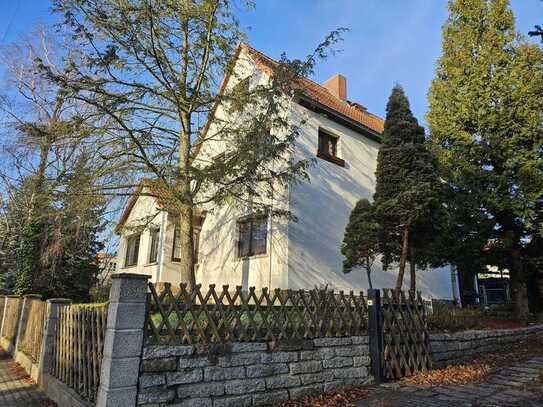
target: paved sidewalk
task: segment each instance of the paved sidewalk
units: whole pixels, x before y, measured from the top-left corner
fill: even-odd
[[[57,405],[47,399],[43,393],[38,389],[36,384],[31,380],[23,369],[6,353],[0,348],[0,407],[53,407]]]
[[[470,385],[435,387],[431,388],[412,385],[402,385],[395,388],[381,386],[370,393],[370,397],[357,403],[357,407],[374,407],[418,406],[422,407],[439,406],[447,407],[474,406],[543,406],[543,399],[524,389],[543,375],[543,357],[536,357],[527,361],[519,363],[511,367],[503,368],[491,376],[483,383]]]

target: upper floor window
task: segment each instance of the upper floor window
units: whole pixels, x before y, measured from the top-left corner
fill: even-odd
[[[150,237],[149,256],[149,260],[148,258],[149,263],[156,263],[158,259],[158,252],[160,236],[160,230],[158,229],[151,229],[150,232]]]
[[[318,141],[318,148],[317,155],[318,157],[334,163],[343,167],[345,164],[344,160],[338,157],[338,147],[339,137],[331,134],[319,128]]]
[[[252,217],[245,218],[238,221],[238,229],[239,233],[238,242],[238,256],[242,258],[266,253],[267,249],[267,217],[263,216],[250,216]]]
[[[140,234],[134,234],[127,237],[126,251],[125,258],[125,267],[129,267],[134,266],[138,264],[138,258],[140,242]]]

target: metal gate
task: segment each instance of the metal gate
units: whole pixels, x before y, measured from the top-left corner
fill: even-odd
[[[383,289],[382,293],[378,290],[371,290],[368,299],[369,316],[370,352],[372,359],[372,372],[377,382],[384,380],[392,380],[412,375],[417,372],[426,372],[432,368],[432,361],[430,352],[429,339],[425,306],[420,293],[406,292],[388,289]]]

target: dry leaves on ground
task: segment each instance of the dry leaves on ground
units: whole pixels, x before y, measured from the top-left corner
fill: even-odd
[[[302,400],[294,401],[287,401],[282,403],[279,407],[355,407],[354,402],[366,398],[368,394],[368,390],[364,388],[353,388],[338,392],[334,392],[326,393],[314,396],[305,396]]]
[[[458,385],[474,383],[482,380],[492,371],[492,367],[490,364],[482,362],[478,362],[466,365],[465,364],[450,366],[445,368],[431,371],[426,373],[419,373],[410,377],[403,378],[401,382],[407,384],[424,385],[437,386]]]
[[[503,344],[500,353],[488,353],[468,363],[447,366],[446,368],[434,370],[426,373],[419,373],[410,377],[403,378],[400,382],[408,384],[439,386],[470,384],[482,381],[497,369],[520,361],[529,359],[531,357],[541,355],[541,349],[543,349],[543,338],[529,338],[531,339],[518,341],[513,344]]]

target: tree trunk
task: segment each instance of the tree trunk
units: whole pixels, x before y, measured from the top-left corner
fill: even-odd
[[[396,285],[396,290],[400,290],[402,289],[406,263],[408,254],[409,236],[409,226],[406,225],[404,228],[402,244],[402,250],[400,259],[399,270]]]
[[[369,289],[373,289],[373,287],[371,277],[371,266],[368,259],[366,259],[366,269],[367,277],[369,288]]]
[[[410,258],[410,290],[413,292],[417,291],[416,290],[416,270],[415,253],[415,249],[412,247],[409,248]]]
[[[179,160],[179,181],[180,203],[178,206],[179,220],[179,233],[181,252],[180,266],[181,281],[188,283],[190,287],[194,287],[196,283],[194,269],[194,247],[193,204],[190,179],[190,143],[191,125],[190,114],[186,113],[181,113],[181,120],[184,129],[180,132]]]
[[[520,254],[516,251],[512,253],[512,266],[510,272],[510,293],[513,306],[513,316],[517,321],[527,323],[529,314],[528,297],[527,284],[524,271],[524,268]]]
[[[191,205],[183,205],[180,210],[179,225],[179,235],[181,250],[180,269],[181,277],[181,281],[188,283],[190,287],[194,287],[196,283],[195,279],[194,264],[194,258],[193,213],[193,209]]]

